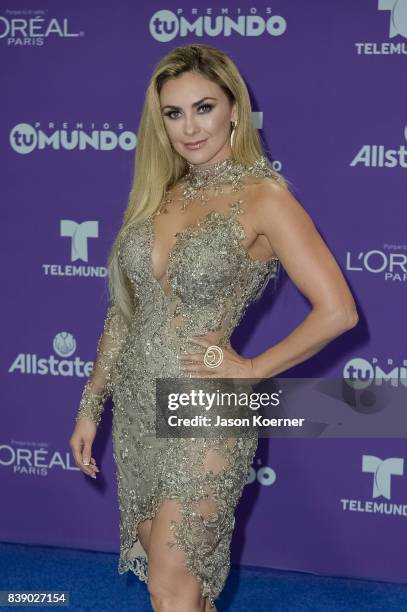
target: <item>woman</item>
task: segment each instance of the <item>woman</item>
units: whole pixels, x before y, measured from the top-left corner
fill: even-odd
[[[119,574],[130,570],[147,583],[154,611],[193,612],[213,610],[230,569],[229,548],[234,526],[234,515],[257,445],[256,434],[247,437],[187,438],[155,436],[155,383],[157,378],[225,378],[264,379],[276,375],[315,354],[330,341],[355,325],[358,319],[354,301],[338,265],[304,209],[291,194],[282,175],[273,170],[264,155],[258,132],[252,124],[250,101],[245,83],[232,60],[220,50],[201,44],[175,48],[157,64],[148,87],[138,137],[135,178],[122,225],[109,256],[108,278],[111,298],[92,373],[85,386],[70,443],[77,465],[92,478],[99,471],[91,451],[106,397],[113,397],[113,439],[120,509],[120,547]],[[312,305],[312,311],[289,336],[253,359],[243,358],[232,349],[229,338],[248,305],[259,297],[270,279],[277,276],[280,264]],[[209,360],[214,347],[220,357],[216,368]]]

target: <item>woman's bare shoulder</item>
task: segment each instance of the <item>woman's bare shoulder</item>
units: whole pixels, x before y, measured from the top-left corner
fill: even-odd
[[[301,207],[302,209],[302,206],[291,192],[288,186],[278,179],[271,177],[260,177],[251,187],[251,200],[253,205],[253,209],[256,209],[257,213],[269,213],[274,211],[277,212],[279,208],[288,206]]]
[[[288,190],[282,183],[271,177],[248,177],[245,180],[245,186],[246,198],[250,203],[250,208],[253,215],[260,215],[260,216],[266,212],[269,213],[272,208],[278,206],[278,203],[287,198]]]

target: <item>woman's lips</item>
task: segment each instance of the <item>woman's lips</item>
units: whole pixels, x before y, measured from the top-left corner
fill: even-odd
[[[192,149],[192,150],[201,148],[205,144],[207,139],[204,140],[198,141],[197,141],[194,143],[184,143],[184,146],[188,149]]]

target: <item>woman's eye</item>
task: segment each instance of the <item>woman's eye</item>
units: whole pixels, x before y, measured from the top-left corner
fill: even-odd
[[[212,111],[213,105],[211,104],[203,104],[197,108],[199,109],[197,110],[206,109],[203,113],[199,113],[202,114]],[[176,119],[177,117],[173,115],[179,113],[179,111],[173,110],[165,113],[165,116],[169,117],[171,119]]]
[[[204,104],[199,107],[199,110],[205,108],[210,110],[206,111],[204,112],[209,112],[213,107],[213,105],[209,104]]]
[[[174,119],[173,114],[174,113],[176,113],[180,111],[176,111],[172,110],[174,111],[169,111],[165,113],[165,116],[170,117],[168,118]]]

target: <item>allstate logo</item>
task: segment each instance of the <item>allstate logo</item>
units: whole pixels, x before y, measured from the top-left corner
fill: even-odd
[[[54,337],[53,342],[53,348],[55,353],[60,356],[64,358],[69,357],[75,352],[77,344],[75,339],[71,333],[67,332],[60,332]]]
[[[391,11],[389,27],[389,38],[393,38],[399,34],[402,36],[407,37],[407,0],[379,0],[378,10],[387,10]]]

